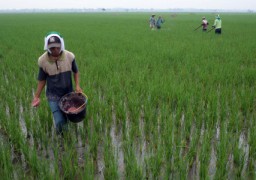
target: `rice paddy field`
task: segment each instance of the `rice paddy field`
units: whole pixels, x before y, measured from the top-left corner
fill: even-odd
[[[148,21],[151,13],[58,13],[32,14],[0,14],[0,98],[0,176],[4,179],[256,179],[256,173],[256,50],[256,14],[220,14],[222,21],[222,35],[215,35],[214,30],[208,33],[199,29],[194,31],[201,23],[202,16],[206,16],[211,30],[216,13],[155,13],[162,16],[165,20],[161,30],[150,30]],[[79,123],[69,123],[69,130],[63,138],[56,136],[52,116],[44,92],[41,95],[41,106],[32,109],[31,104],[36,87],[38,70],[37,59],[43,53],[44,37],[49,31],[58,31],[64,36],[66,49],[75,54],[80,73],[80,84],[88,99],[86,119]]]

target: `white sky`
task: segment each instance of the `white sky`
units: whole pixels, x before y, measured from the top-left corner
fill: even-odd
[[[209,9],[224,9],[231,10],[235,9],[240,10],[256,10],[256,0],[153,0],[95,0],[0,0],[0,9],[52,9],[75,8],[107,8],[141,8],[148,9],[152,8],[157,9],[183,8]]]

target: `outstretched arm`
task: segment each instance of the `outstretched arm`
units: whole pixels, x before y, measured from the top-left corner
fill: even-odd
[[[45,86],[46,82],[46,80],[41,80],[43,81],[38,81],[37,89],[33,99],[32,102],[32,106],[34,107],[39,106],[40,102],[40,97],[41,93]]]
[[[211,26],[215,28],[217,23],[215,19],[214,24],[215,25]]]

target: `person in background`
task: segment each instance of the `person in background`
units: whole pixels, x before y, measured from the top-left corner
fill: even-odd
[[[156,25],[157,29],[161,29],[161,25],[164,23],[164,19],[160,16],[159,16],[156,22]]]
[[[202,17],[202,29],[205,33],[206,32],[209,24],[205,17]]]
[[[156,22],[155,18],[155,14],[152,14],[152,15],[149,20],[150,28],[152,30],[156,29],[155,28]]]
[[[82,92],[79,83],[79,75],[78,68],[76,63],[75,56],[72,52],[65,50],[64,41],[63,37],[57,32],[50,32],[45,38],[44,44],[44,48],[45,52],[39,57],[38,62],[39,67],[37,89],[34,95],[32,102],[32,106],[35,107],[39,106],[40,102],[40,95],[46,84],[46,94],[49,106],[53,115],[57,135],[63,135],[63,131],[67,129],[68,121],[66,116],[61,110],[58,104],[61,97],[68,93],[73,92],[72,77],[72,73],[74,77],[75,87],[75,92]]]
[[[222,21],[219,15],[217,15],[215,21],[214,20],[214,25],[211,27],[215,28],[215,34],[221,34],[222,25]]]

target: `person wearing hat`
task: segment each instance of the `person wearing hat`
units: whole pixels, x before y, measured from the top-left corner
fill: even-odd
[[[156,22],[156,25],[157,29],[161,29],[161,25],[164,23],[164,19],[160,16],[159,16]]]
[[[202,17],[202,25],[201,23],[202,27],[202,29],[205,33],[206,32],[209,24],[205,17]]]
[[[156,29],[155,28],[156,22],[155,18],[155,14],[152,14],[149,20],[150,28],[152,30]]]
[[[72,74],[73,74],[75,85],[75,92],[82,92],[79,82],[79,75],[78,68],[76,63],[75,56],[72,52],[65,50],[64,40],[62,36],[57,32],[50,32],[45,38],[44,44],[44,48],[45,52],[38,58],[38,64],[39,68],[37,88],[32,101],[32,106],[35,107],[39,106],[40,102],[40,95],[46,85],[46,94],[49,106],[53,115],[54,121],[55,126],[57,134],[63,134],[64,129],[67,129],[67,125],[68,121],[66,116],[60,109],[58,104],[61,97],[73,91],[72,78]]]
[[[211,27],[215,28],[215,34],[221,34],[222,22],[222,21],[219,15],[217,15],[215,21],[214,20],[214,25]]]

